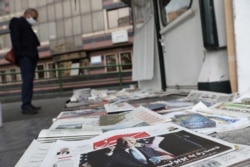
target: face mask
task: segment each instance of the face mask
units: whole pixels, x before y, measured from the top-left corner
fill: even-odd
[[[29,21],[27,22],[32,25],[36,23],[36,20],[31,17],[30,17],[25,20]]]

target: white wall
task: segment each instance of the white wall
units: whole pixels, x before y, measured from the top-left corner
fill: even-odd
[[[241,93],[245,92],[250,86],[250,0],[235,0],[233,1],[234,9],[234,17],[235,35],[236,55],[237,65],[238,85],[238,92]]]

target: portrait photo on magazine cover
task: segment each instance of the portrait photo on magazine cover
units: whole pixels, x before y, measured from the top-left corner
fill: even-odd
[[[175,167],[191,163],[220,153],[231,149],[230,147],[205,138],[189,133],[185,131],[176,132],[163,135],[137,139],[132,136],[126,136],[117,138],[116,144],[108,147],[91,152],[81,154],[80,162],[79,163],[79,167],[164,167]]]

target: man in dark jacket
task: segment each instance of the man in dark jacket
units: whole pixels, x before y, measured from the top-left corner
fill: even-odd
[[[32,25],[35,24],[38,18],[38,11],[32,8],[28,8],[24,13],[22,17],[16,18],[16,17],[11,19],[9,26],[12,45],[14,49],[17,64],[20,68],[22,80],[22,94],[21,92],[22,100],[22,104],[21,108],[23,114],[36,114],[41,107],[36,107],[32,105],[33,87],[33,82],[35,75],[35,71],[38,60],[39,59],[37,47],[41,44],[40,43],[37,37],[32,28]]]

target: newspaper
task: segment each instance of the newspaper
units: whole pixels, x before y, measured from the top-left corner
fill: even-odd
[[[160,113],[158,114],[163,114],[176,111],[180,111],[190,109],[194,106],[194,103],[190,102],[180,101],[177,99],[176,100],[162,101],[149,102],[143,103],[138,103],[133,105],[136,107],[141,105],[143,106],[150,109],[155,112]]]
[[[191,91],[187,97],[167,104],[178,110],[163,111],[161,115],[143,106],[137,107],[130,111],[119,114],[104,114],[103,109],[94,107],[91,108],[89,104],[80,106],[77,111],[62,111],[54,121],[50,128],[42,131],[39,135],[38,139],[33,141],[25,153],[16,165],[18,167],[32,167],[39,166],[46,167],[50,166],[65,167],[85,167],[92,165],[91,167],[107,167],[108,165],[105,158],[110,159],[113,153],[106,150],[112,151],[116,147],[118,138],[125,137],[135,137],[137,146],[148,146],[163,154],[149,159],[152,167],[184,166],[193,167],[202,167],[215,166],[222,167],[232,165],[250,158],[250,146],[232,144],[197,132],[201,132],[207,134],[242,128],[249,126],[249,114],[247,105],[234,103],[230,102],[234,95],[200,91]],[[177,113],[200,113],[216,121],[216,127],[197,129],[193,131],[172,123],[168,123]],[[143,91],[139,92],[135,91],[131,92],[125,91],[115,92],[109,93],[109,91],[100,91],[94,98],[116,102],[125,101],[129,99],[138,99],[158,96],[157,93]],[[191,104],[200,104],[195,106],[191,109]],[[165,140],[165,144],[158,144]],[[43,142],[55,142],[53,143],[41,143]],[[184,107],[181,111],[177,109]],[[181,105],[190,105],[186,107]]]
[[[187,97],[180,99],[183,101],[185,101],[194,102],[195,104],[199,102],[203,102],[205,104],[209,107],[216,104],[220,102],[231,101],[235,98],[235,94],[229,94],[221,93],[206,91],[192,90],[188,95]]]
[[[33,140],[29,146],[26,150],[25,152],[19,160],[15,166],[16,167],[40,167],[40,166],[44,159],[47,154],[47,153],[52,146],[53,148],[53,144],[55,143],[43,143],[36,141],[38,140]]]
[[[135,107],[134,107],[128,103],[126,102],[116,102],[112,103],[104,104],[105,109],[107,113],[113,113],[124,112],[133,110]]]
[[[250,119],[250,105],[242,104],[243,103],[226,102],[223,102],[216,104],[211,107],[211,108],[213,112],[225,115],[239,117],[248,117],[246,118]]]
[[[61,119],[69,119],[73,118],[88,117],[94,117],[104,115],[106,114],[106,111],[104,109],[100,109],[96,108],[98,109],[85,109],[70,111],[64,111],[60,112],[56,118],[55,117],[54,121]]]
[[[152,126],[131,128],[111,131],[104,133],[91,139],[76,142],[64,141],[57,141],[54,148],[49,151],[42,164],[41,167],[54,166],[66,167],[67,166],[75,167],[91,165],[93,167],[104,167],[111,163],[115,166],[122,166],[122,159],[126,157],[121,157],[117,162],[113,162],[113,158],[117,156],[118,144],[119,139],[126,138],[132,138],[136,140],[136,148],[142,147],[146,150],[153,150],[159,154],[149,158],[148,163],[150,163],[152,167],[170,167],[185,166],[213,158],[220,155],[231,152],[235,150],[235,145],[224,141],[194,132],[171,123],[165,123]],[[62,155],[62,150],[68,153]],[[113,151],[116,147],[117,151]],[[105,151],[112,151],[108,152]]]
[[[129,128],[132,127],[145,126],[158,124],[166,122],[168,122],[171,120],[166,119],[161,115],[150,110],[142,106],[138,106],[140,107],[135,108],[131,111],[123,113],[117,114],[109,114],[100,116],[92,117],[77,117],[66,119],[57,119],[57,120],[53,122],[49,129],[54,131],[58,129],[68,129],[74,127],[83,128],[83,127],[91,129],[92,128],[98,128],[102,130],[103,131],[107,131],[117,129]],[[60,130],[56,132],[60,133]],[[71,133],[69,132],[68,137]]]
[[[150,98],[155,97],[161,97],[166,96],[171,94],[169,93],[164,91],[160,91],[158,92],[154,90],[145,90],[135,89],[125,88],[119,91],[102,90],[98,90],[92,89],[91,92],[91,97],[95,99],[101,99],[101,101],[110,103],[120,101],[126,102],[126,101],[142,99]]]
[[[54,146],[49,149],[47,153],[39,167],[50,167],[48,166],[55,167],[79,167],[78,164],[79,164],[80,154],[78,154],[84,150],[88,151],[92,150],[91,141],[89,140],[69,141],[67,141],[57,140],[54,145]]]
[[[41,142],[53,142],[59,139],[66,140],[79,140],[88,139],[94,136],[96,136],[102,133],[102,131],[100,128],[94,127],[83,127],[82,124],[78,123],[71,122],[70,124],[62,125],[58,126],[58,128],[56,129],[45,129],[41,130],[38,136],[38,138],[37,140]]]

